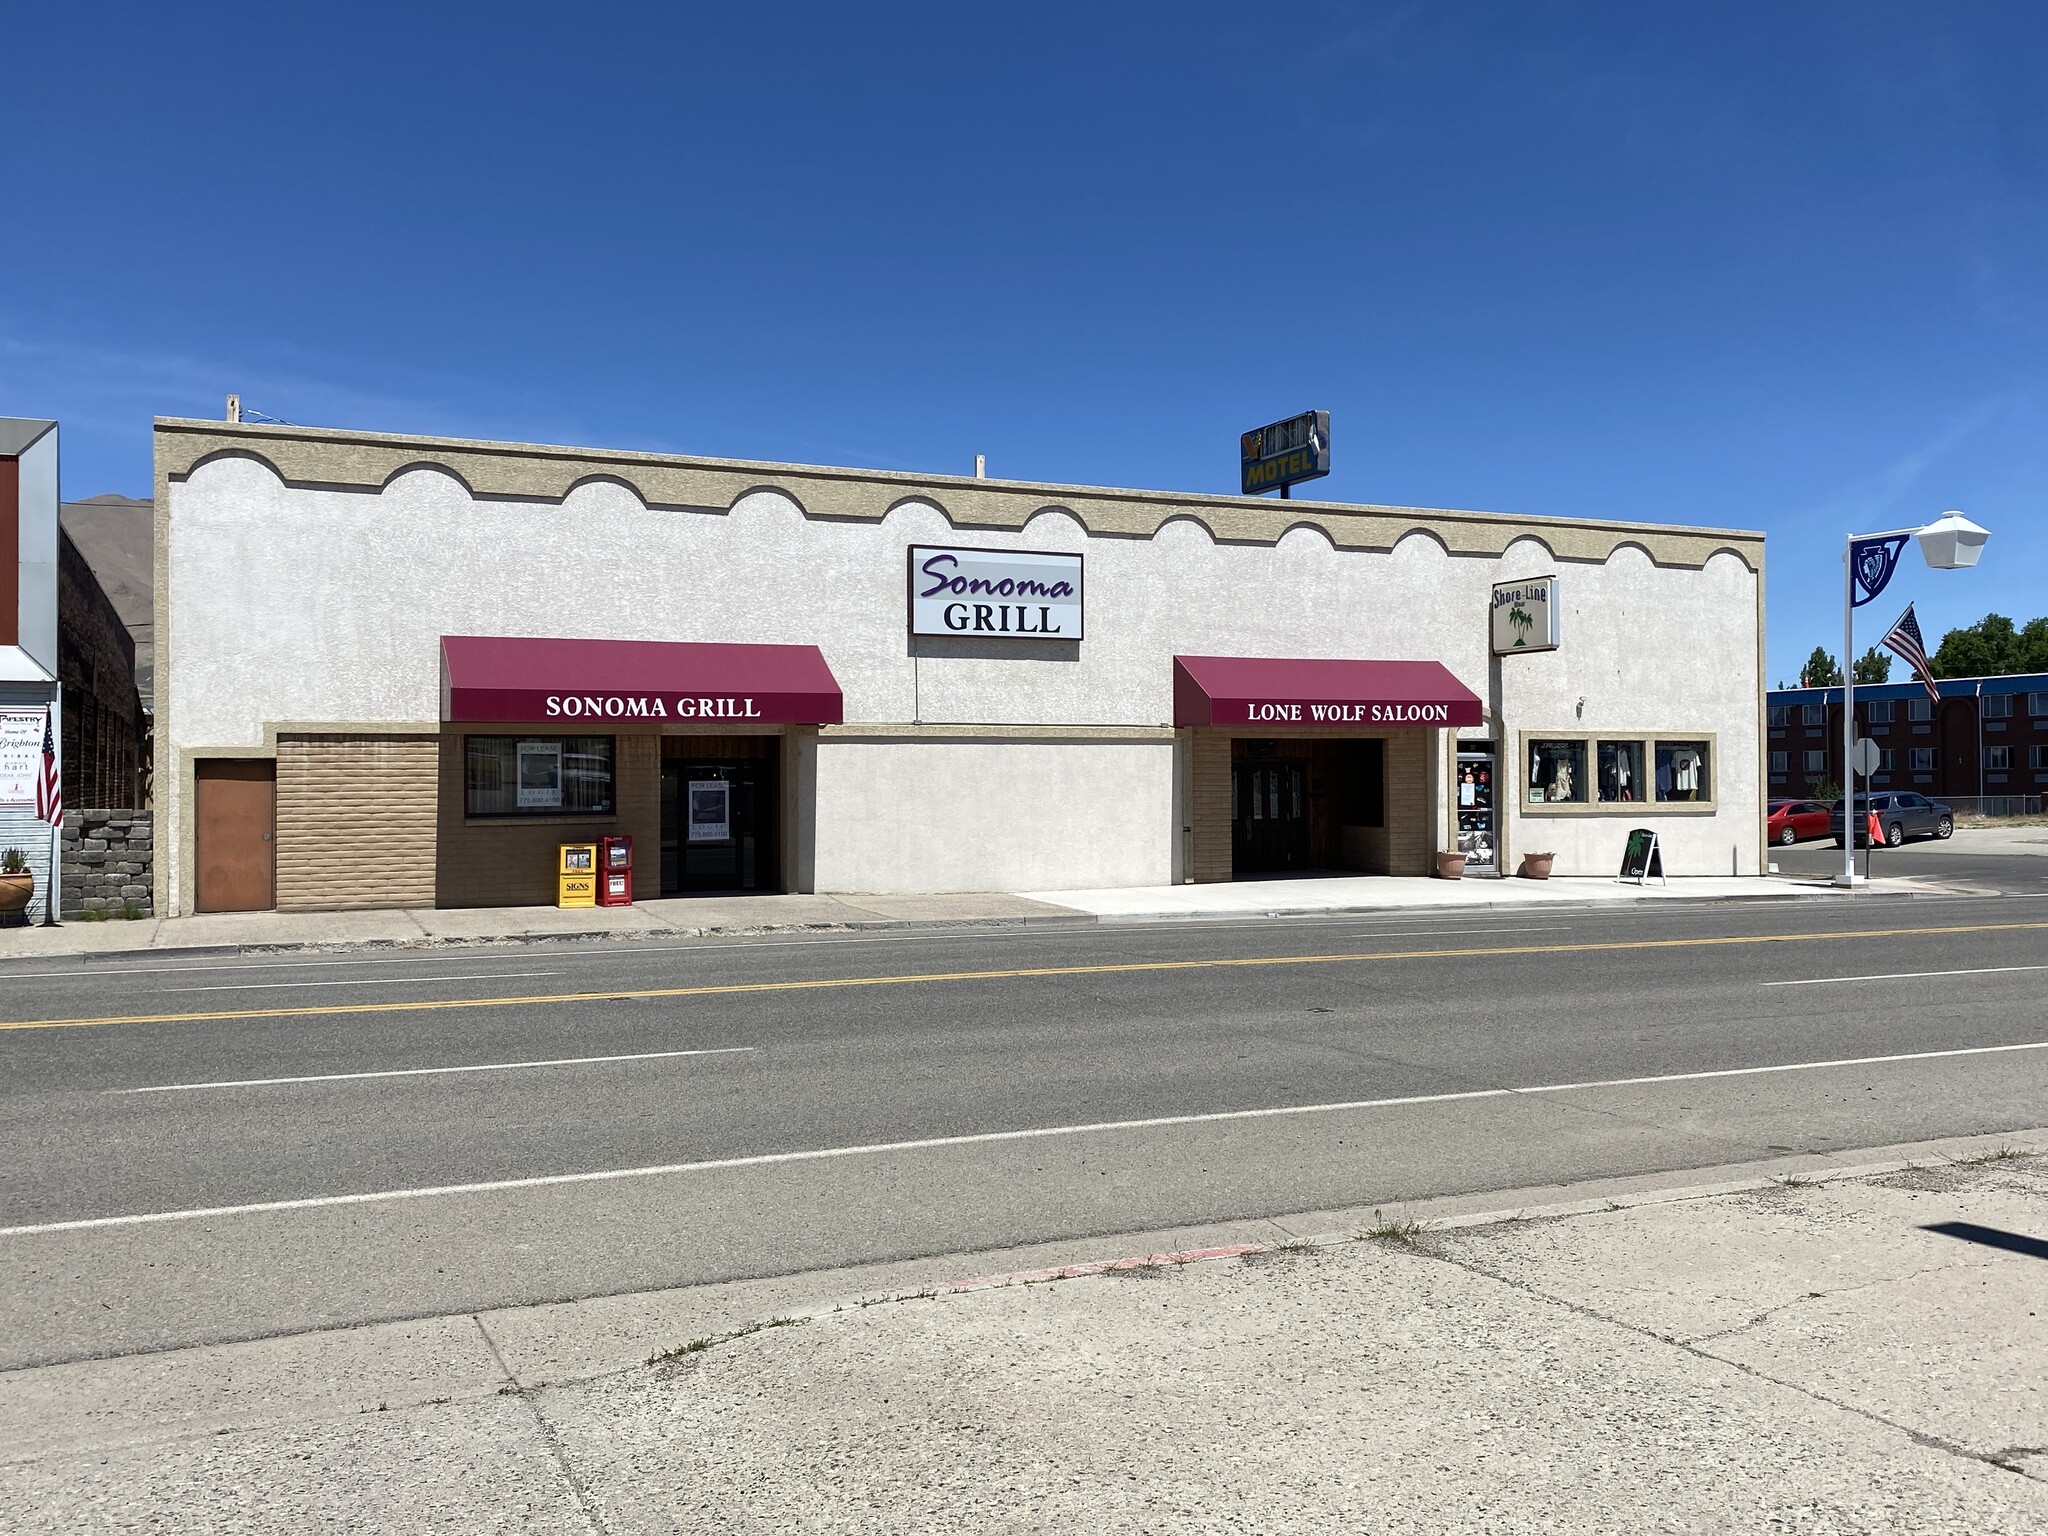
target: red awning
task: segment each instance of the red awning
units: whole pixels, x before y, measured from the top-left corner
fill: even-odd
[[[1479,725],[1484,717],[1481,701],[1437,661],[1249,658],[1178,656],[1174,658],[1175,725],[1180,726],[1368,727],[1430,727]]]
[[[844,717],[841,690],[816,646],[502,637],[446,636],[442,638],[442,719],[449,721],[577,723],[707,721],[742,723],[840,723]]]

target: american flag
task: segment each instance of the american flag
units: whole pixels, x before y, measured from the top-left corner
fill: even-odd
[[[36,818],[56,826],[62,820],[61,784],[51,714],[46,712],[45,737],[42,750],[42,765],[36,792]]]
[[[1905,660],[1922,682],[1931,700],[1938,705],[1940,698],[1939,689],[1930,667],[1922,635],[1910,603],[1903,615],[1880,643]]]

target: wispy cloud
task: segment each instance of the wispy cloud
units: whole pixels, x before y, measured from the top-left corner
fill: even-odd
[[[2024,396],[2003,393],[1984,399],[1951,419],[1926,442],[1850,483],[1826,500],[1794,512],[1797,519],[1839,530],[1843,534],[1888,526],[1900,508],[1913,498],[1927,472],[1984,429],[2024,404]],[[1914,512],[1924,510],[1915,500]]]

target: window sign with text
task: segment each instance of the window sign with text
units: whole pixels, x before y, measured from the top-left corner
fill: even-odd
[[[909,550],[910,633],[925,636],[968,636],[998,639],[1051,639],[1077,641],[1083,638],[1083,561],[1081,555],[1021,550],[996,550],[913,545]]]
[[[516,743],[517,807],[521,810],[558,809],[562,806],[562,747],[559,741],[529,740]]]
[[[34,805],[42,763],[42,745],[45,733],[46,710],[0,710],[0,805]]]
[[[688,783],[688,807],[687,840],[692,843],[731,841],[730,784],[722,780],[693,780]]]

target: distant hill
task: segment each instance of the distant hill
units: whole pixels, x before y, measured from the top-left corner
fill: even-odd
[[[61,505],[60,525],[85,559],[135,642],[136,684],[145,708],[153,708],[154,570],[154,509],[152,500],[105,494]]]

